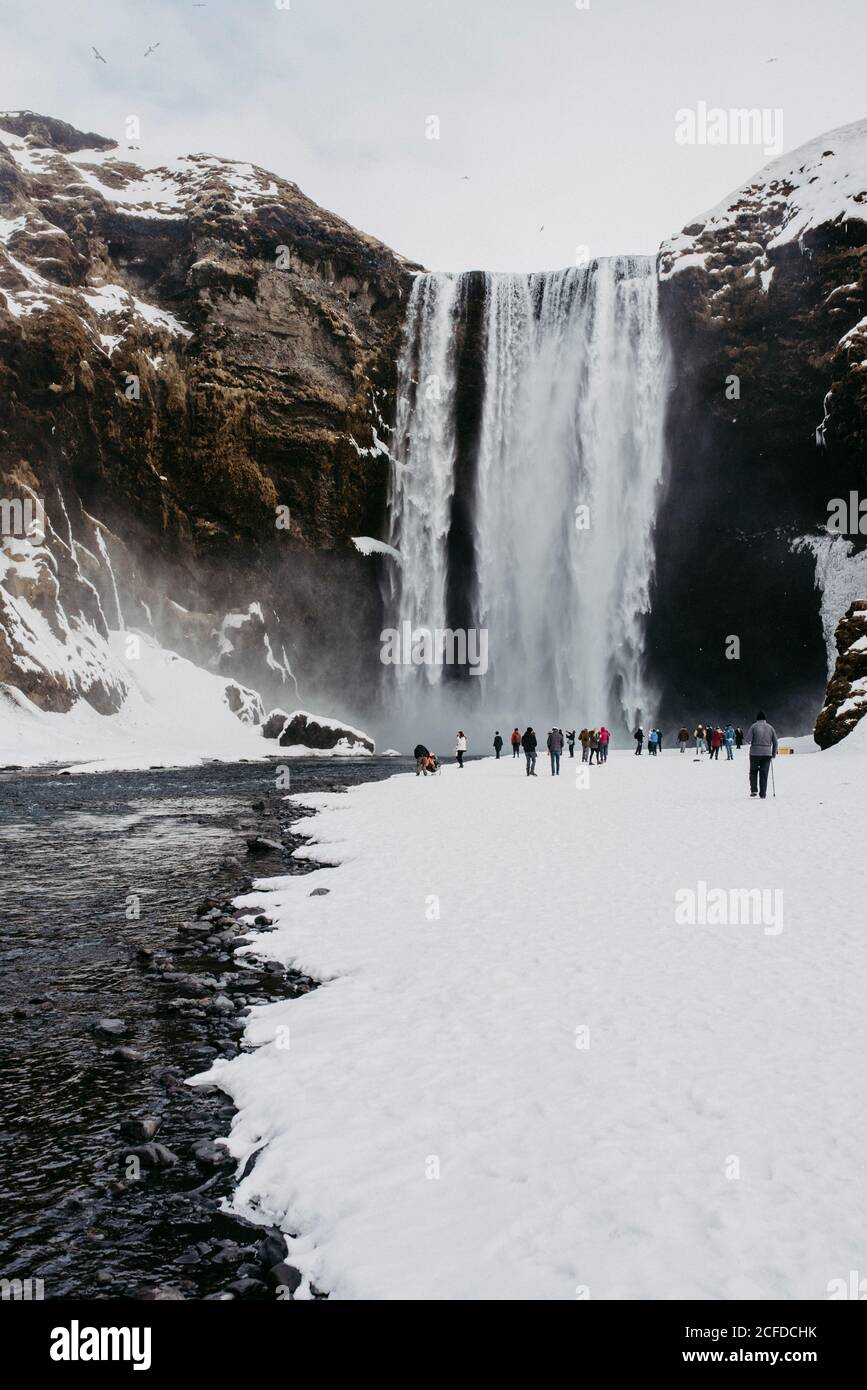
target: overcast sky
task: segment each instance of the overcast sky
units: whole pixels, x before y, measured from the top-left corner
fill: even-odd
[[[252,161],[295,181],[312,198],[430,269],[550,269],[573,263],[578,245],[595,255],[654,252],[661,239],[719,200],[768,160],[760,147],[682,145],[675,143],[675,110],[697,106],[782,108],[786,151],[825,130],[867,116],[863,58],[867,49],[867,3],[862,0],[594,0],[583,10],[572,0],[289,0],[210,0],[200,5],[184,0],[1,0],[0,109],[30,108],[124,141],[125,117],[138,114],[142,127],[140,160],[150,165],[177,153],[204,151]],[[439,119],[440,139],[426,139],[430,115]]]

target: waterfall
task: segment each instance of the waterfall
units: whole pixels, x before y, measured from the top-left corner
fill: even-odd
[[[559,272],[529,275],[418,275],[409,306],[402,357],[390,498],[390,538],[403,560],[390,568],[385,590],[386,622],[433,628],[457,625],[449,537],[459,503],[472,520],[465,548],[471,573],[461,607],[488,636],[488,670],[476,680],[459,679],[469,673],[440,665],[399,667],[395,683],[405,699],[418,700],[425,686],[439,685],[451,711],[481,709],[499,727],[523,723],[625,727],[655,715],[644,663],[644,622],[649,609],[654,557],[653,536],[658,492],[663,473],[667,356],[658,312],[656,266],[651,258],[618,257]],[[470,349],[482,354],[482,387],[475,400],[462,381],[468,340]],[[467,442],[458,476],[458,435]],[[471,324],[474,292],[478,325]]]

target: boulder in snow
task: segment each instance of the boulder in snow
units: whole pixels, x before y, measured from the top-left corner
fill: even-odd
[[[225,699],[229,708],[243,724],[256,726],[261,725],[265,718],[265,712],[263,702],[257,692],[245,687],[234,681],[229,681],[226,686],[225,693]]]
[[[343,754],[352,753],[375,753],[375,743],[373,739],[361,731],[327,717],[310,714],[304,711],[295,711],[288,718],[279,740],[280,747],[305,749]]]
[[[276,739],[280,737],[290,716],[287,711],[277,708],[269,712],[262,725],[262,736],[267,739]]]

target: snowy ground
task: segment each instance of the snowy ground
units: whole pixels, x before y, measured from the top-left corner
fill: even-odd
[[[12,686],[0,688],[0,764],[21,766],[70,761],[76,773],[157,766],[189,766],[210,757],[225,761],[262,758],[276,751],[276,745],[263,740],[260,729],[243,724],[225,703],[226,680],[157,645],[152,639],[140,633],[138,658],[128,658],[125,632],[110,632],[109,645],[114,666],[130,689],[122,707],[115,715],[101,715],[82,699],[65,715],[42,711]]]
[[[618,752],[579,790],[570,760],[555,781],[540,757],[538,779],[527,780],[521,762],[484,760],[424,781],[410,774],[336,794],[304,797],[317,810],[304,853],[337,867],[314,875],[269,881],[245,900],[280,920],[257,948],[329,982],[308,996],[255,1010],[248,1033],[260,1047],[210,1071],[241,1108],[230,1143],[238,1158],[263,1149],[239,1193],[241,1207],[298,1234],[291,1257],[318,1285],[340,1298],[826,1298],[828,1281],[867,1267],[867,1113],[863,1104],[867,982],[862,836],[867,798],[867,737],[854,735],[844,747],[776,760],[777,800],[746,798],[747,758],[710,765],[672,751],[655,760]],[[782,889],[782,931],[765,925],[677,925],[676,893],[709,887]]]

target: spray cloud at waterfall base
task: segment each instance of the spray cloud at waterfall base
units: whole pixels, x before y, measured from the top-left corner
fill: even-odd
[[[443,738],[474,716],[495,726],[534,722],[609,724],[622,739],[635,720],[652,716],[654,700],[644,663],[644,621],[649,610],[656,504],[664,467],[664,425],[668,382],[667,355],[658,311],[656,266],[653,258],[617,257],[558,272],[538,274],[422,274],[414,280],[402,350],[389,502],[390,540],[401,562],[386,561],[384,609],[388,626],[488,632],[488,669],[472,682],[466,666],[444,663],[395,663],[385,697],[402,738],[424,730]]]

